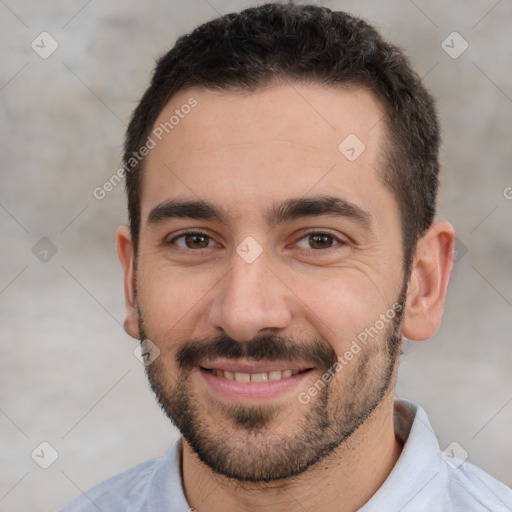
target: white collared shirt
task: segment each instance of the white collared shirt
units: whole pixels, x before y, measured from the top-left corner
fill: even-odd
[[[425,412],[420,406],[405,400],[396,400],[394,418],[396,435],[404,443],[402,452],[394,468],[384,483],[373,496],[359,511],[364,512],[512,512],[512,490],[472,464],[442,452]],[[77,498],[59,512],[124,512],[186,512],[191,509],[185,498],[181,478],[181,459],[182,449],[181,440],[177,440],[172,446],[165,457],[152,459],[134,467],[101,483]]]

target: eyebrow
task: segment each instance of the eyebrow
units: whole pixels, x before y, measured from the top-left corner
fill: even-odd
[[[272,205],[266,213],[265,218],[268,225],[273,226],[289,221],[305,217],[326,216],[348,218],[356,222],[366,229],[371,231],[372,223],[372,217],[369,212],[346,200],[335,196],[316,196],[312,197],[292,198]],[[180,200],[172,199],[163,202],[151,210],[147,220],[148,224],[156,225],[173,218],[183,218],[214,221],[224,224],[228,224],[229,215],[220,208],[209,202],[202,200]]]

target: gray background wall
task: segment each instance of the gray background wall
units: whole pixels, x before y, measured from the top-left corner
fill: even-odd
[[[54,510],[94,484],[145,459],[164,454],[176,435],[149,392],[142,366],[132,353],[136,344],[122,330],[124,310],[121,272],[114,249],[115,228],[126,220],[122,186],[118,186],[100,202],[91,193],[118,169],[123,133],[130,114],[148,82],[155,58],[172,46],[177,36],[212,17],[248,6],[250,2],[218,0],[168,1],[26,1],[4,0],[0,2],[1,53],[0,94],[2,112],[0,214],[2,240],[0,286],[2,352],[0,399],[0,511]],[[444,130],[442,187],[439,217],[451,221],[459,233],[461,244],[450,285],[443,326],[432,340],[406,346],[396,395],[420,402],[427,410],[443,448],[455,441],[468,453],[469,459],[509,485],[512,481],[512,446],[509,440],[512,421],[511,361],[512,357],[512,274],[511,237],[512,203],[511,145],[512,98],[511,49],[512,2],[508,0],[444,1],[326,1],[325,5],[362,15],[380,27],[386,36],[405,48],[438,101]],[[455,60],[440,45],[455,30],[470,46]],[[59,43],[54,53],[43,60],[30,46],[34,39],[39,53],[49,52],[52,44],[48,36],[36,37],[45,30]],[[463,41],[454,36],[446,41],[452,54],[463,49]],[[41,442],[48,441],[59,456],[46,470],[37,465],[51,462],[53,451]]]

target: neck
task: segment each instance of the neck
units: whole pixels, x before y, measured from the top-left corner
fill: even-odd
[[[370,419],[328,457],[294,478],[267,483],[240,483],[215,473],[200,461],[187,442],[183,439],[182,469],[183,483],[186,498],[191,508],[199,512],[243,512],[258,509],[274,512],[296,511],[299,503],[302,509],[344,512],[357,510],[365,504],[381,486],[393,468],[400,455],[402,447],[400,442],[396,439],[393,424],[393,391],[391,390],[378,407]]]

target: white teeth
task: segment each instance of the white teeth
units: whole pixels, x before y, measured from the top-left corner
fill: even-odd
[[[267,381],[268,379],[268,377],[266,373],[258,373],[254,374],[251,374],[251,382],[260,382]]]
[[[235,372],[235,380],[239,382],[250,382],[251,376],[251,374],[247,373]]]
[[[298,374],[300,371],[296,369],[292,370],[274,371],[265,372],[250,374],[252,373],[224,371],[218,369],[214,369],[210,371],[217,377],[224,377],[229,380],[235,380],[239,382],[255,382],[276,381]]]

